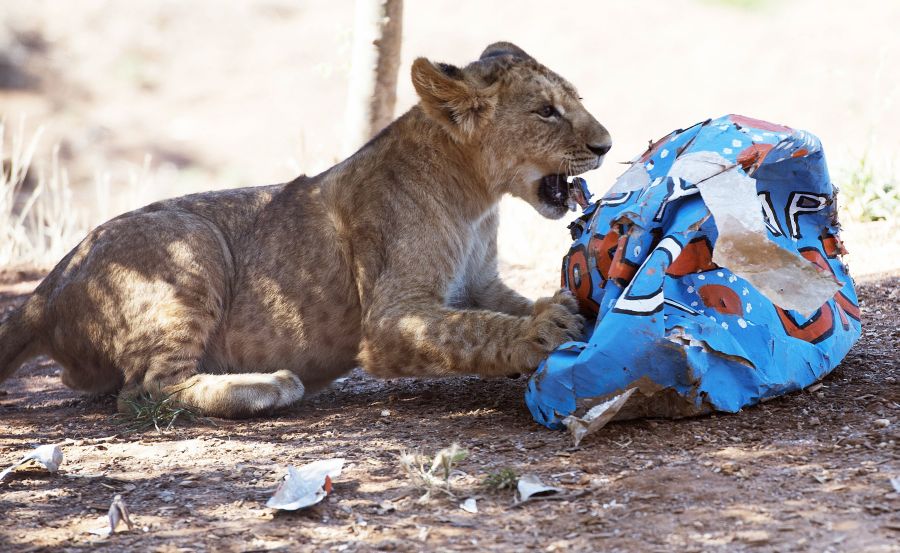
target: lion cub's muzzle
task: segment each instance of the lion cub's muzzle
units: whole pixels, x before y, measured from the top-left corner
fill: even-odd
[[[553,209],[553,215],[560,217],[567,211],[575,211],[577,206],[584,208],[588,205],[584,187],[584,180],[577,177],[568,182],[566,175],[560,174],[546,176],[542,178],[538,187],[538,196],[541,202]]]

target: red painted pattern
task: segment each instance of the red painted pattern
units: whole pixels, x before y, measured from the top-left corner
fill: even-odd
[[[593,287],[591,274],[587,259],[583,248],[579,248],[571,251],[567,259],[565,268],[568,288],[572,291],[578,301],[580,307],[583,311],[596,314],[599,310],[597,305],[591,297]],[[579,276],[576,279],[576,270]]]
[[[712,253],[708,240],[702,238],[693,241],[683,248],[681,253],[669,267],[667,271],[668,275],[679,277],[692,273],[707,271],[719,267],[712,260]]]
[[[744,127],[748,127],[765,131],[769,131],[779,133],[784,133],[789,134],[793,132],[793,128],[773,123],[736,114],[732,114],[728,116],[732,122]]]
[[[825,252],[826,256],[833,259],[840,255],[846,255],[848,252],[843,243],[837,235],[827,234],[820,238],[824,252]]]
[[[772,149],[774,145],[768,144],[757,144],[753,143],[738,154],[736,160],[743,168],[746,173],[751,173],[757,169],[763,162],[766,156]]]
[[[720,313],[738,316],[742,316],[743,312],[741,298],[734,290],[726,286],[715,284],[707,284],[698,289],[698,293],[705,306],[710,308]]]
[[[601,276],[604,280],[608,280],[613,258],[613,253],[616,248],[620,237],[615,231],[612,230],[604,236],[595,235],[589,240],[588,247],[591,256]]]

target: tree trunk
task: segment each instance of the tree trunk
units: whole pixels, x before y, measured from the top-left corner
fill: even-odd
[[[356,0],[353,47],[346,112],[345,129],[342,150],[345,155],[352,153],[386,126],[393,120],[396,101],[396,90],[399,67],[402,30],[402,0]]]

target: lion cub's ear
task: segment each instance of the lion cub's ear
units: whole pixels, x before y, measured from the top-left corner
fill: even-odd
[[[481,61],[504,56],[513,56],[511,57],[527,60],[534,60],[534,58],[528,54],[522,49],[514,44],[509,42],[497,42],[488,46],[482,53],[479,59]]]
[[[497,101],[496,87],[480,88],[466,78],[463,70],[448,64],[435,64],[424,58],[417,58],[412,65],[412,82],[421,100],[421,104],[426,113],[446,127],[454,137],[464,140],[472,137],[477,130],[493,117]]]

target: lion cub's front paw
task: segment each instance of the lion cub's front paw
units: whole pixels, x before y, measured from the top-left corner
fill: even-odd
[[[546,297],[536,300],[532,314],[536,316],[549,307],[555,305],[559,305],[564,307],[573,314],[579,314],[579,306],[576,298],[569,289],[561,288],[551,297]]]
[[[533,314],[525,325],[524,330],[517,357],[517,364],[524,369],[533,370],[551,352],[563,343],[581,338],[585,320],[578,312],[578,304],[573,295],[567,290],[560,290],[553,297],[540,299],[535,304]]]

